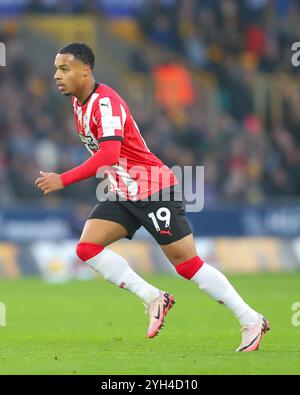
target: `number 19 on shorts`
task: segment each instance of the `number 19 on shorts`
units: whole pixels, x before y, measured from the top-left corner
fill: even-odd
[[[164,228],[170,227],[171,213],[169,209],[165,207],[161,207],[155,212],[157,213],[152,212],[148,214],[148,217],[150,217],[157,231],[160,231],[161,229],[157,220],[164,222]]]

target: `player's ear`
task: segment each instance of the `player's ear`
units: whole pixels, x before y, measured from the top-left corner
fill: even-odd
[[[86,77],[89,75],[90,69],[89,65],[84,65],[83,72],[83,76]]]

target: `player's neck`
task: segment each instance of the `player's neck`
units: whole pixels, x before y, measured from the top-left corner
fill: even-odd
[[[90,83],[77,95],[76,96],[78,100],[78,104],[82,106],[83,105],[87,102],[97,87],[97,85],[94,79],[92,79]]]

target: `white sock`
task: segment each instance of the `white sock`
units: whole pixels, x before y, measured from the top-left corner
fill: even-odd
[[[141,298],[145,303],[150,304],[159,296],[160,290],[148,283],[130,268],[127,262],[124,258],[110,250],[105,248],[101,253],[85,261],[90,266],[107,280],[117,285],[121,288],[127,289]]]
[[[247,304],[244,301],[239,295],[224,275],[219,271],[210,265],[204,263],[202,266],[190,280],[195,283],[205,292],[217,301],[222,304],[224,303],[234,314],[241,324],[241,325],[248,324],[253,324],[257,322],[258,314]]]

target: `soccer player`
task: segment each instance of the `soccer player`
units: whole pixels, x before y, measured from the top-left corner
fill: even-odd
[[[120,287],[129,290],[143,300],[149,311],[150,320],[147,335],[150,339],[157,335],[164,324],[165,316],[175,303],[174,296],[149,284],[131,269],[126,260],[105,247],[120,239],[125,238],[132,239],[135,232],[142,226],[153,236],[179,275],[192,282],[218,302],[225,305],[239,321],[242,327],[242,341],[237,351],[253,351],[258,349],[263,335],[270,327],[268,321],[245,302],[222,273],[202,260],[197,254],[191,229],[186,217],[183,203],[175,198],[175,187],[178,183],[175,174],[149,150],[137,126],[125,101],[111,88],[101,83],[95,82],[93,71],[95,56],[89,46],[83,43],[70,43],[58,51],[55,60],[56,71],[54,77],[59,90],[65,96],[71,95],[78,135],[92,156],[79,166],[61,174],[42,172],[34,184],[46,195],[59,190],[73,183],[98,175],[98,169],[105,169],[104,173],[110,181],[110,189],[105,200],[101,200],[92,211],[85,224],[76,250],[78,257],[106,279]],[[170,197],[167,202],[164,196],[166,191]],[[159,170],[159,178],[156,171]]]

